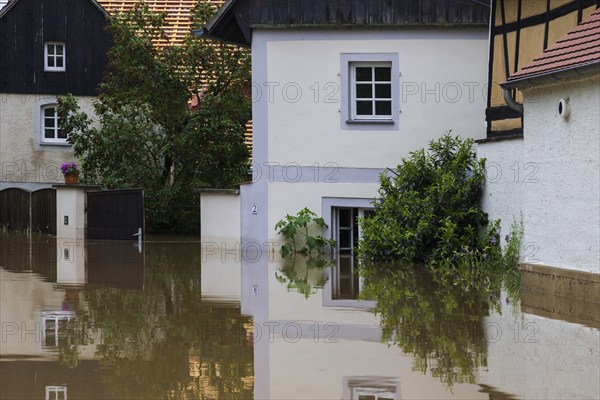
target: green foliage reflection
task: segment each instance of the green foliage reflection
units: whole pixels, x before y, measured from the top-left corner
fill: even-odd
[[[282,259],[282,265],[275,274],[277,280],[286,287],[288,291],[296,291],[308,298],[322,288],[326,282],[323,269],[328,266],[330,266],[330,262],[320,255],[314,256],[305,256],[297,254],[292,254]]]
[[[500,292],[503,286],[510,289],[509,296],[513,299],[518,298],[517,284],[506,285],[506,278],[513,276],[512,272],[508,274],[488,274],[484,279],[477,275],[469,276],[465,275],[457,276],[432,272],[424,268],[409,266],[372,265],[361,269],[364,280],[364,289],[360,296],[378,301],[374,311],[380,316],[383,339],[396,345],[415,358],[413,368],[424,373],[428,371],[450,388],[456,383],[475,383],[475,373],[477,368],[486,366],[487,359],[486,336],[484,318],[493,310],[500,311]]]

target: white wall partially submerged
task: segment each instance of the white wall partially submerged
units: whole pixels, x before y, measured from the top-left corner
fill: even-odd
[[[520,223],[524,210],[524,197],[525,189],[534,183],[528,179],[524,179],[529,171],[525,165],[523,139],[506,140],[481,144],[477,148],[477,157],[486,159],[486,181],[482,198],[482,207],[489,215],[490,220],[501,219],[501,235],[503,242],[505,235],[510,234],[513,222]]]
[[[462,29],[427,29],[407,28],[395,30],[261,30],[253,29],[253,157],[254,183],[243,189],[241,202],[242,240],[258,242],[278,240],[273,225],[287,214],[295,214],[306,206],[320,215],[324,197],[372,199],[377,196],[378,174],[388,168],[394,168],[412,151],[428,146],[430,140],[438,138],[449,130],[464,137],[479,139],[485,137],[484,120],[487,91],[487,28]],[[346,79],[351,61],[359,58],[363,61],[392,60],[392,71],[399,71],[392,76],[392,124],[347,124],[345,114],[348,107],[350,82]],[[254,205],[259,214],[250,213]]]
[[[488,179],[483,207],[490,217],[503,219],[503,227],[507,227],[513,217],[523,213],[524,233],[523,262],[600,273],[600,113],[600,75],[586,79],[566,80],[557,84],[541,86],[524,90],[524,139],[480,144],[478,154],[488,159]],[[561,98],[568,99],[571,109],[570,118],[564,119],[558,114],[558,103]],[[495,182],[498,168],[502,176]]]
[[[201,192],[200,197],[201,227],[201,239],[203,243],[209,242],[219,244],[226,243],[232,246],[239,245],[240,241],[240,198],[239,191],[215,190]]]
[[[525,196],[527,222],[524,241],[536,243],[539,247],[538,261],[543,264],[600,273],[600,80],[600,75],[595,78],[526,90],[524,91],[525,103],[524,125],[526,162],[532,163],[538,171],[538,182],[531,186]],[[565,120],[558,115],[558,103],[561,98],[569,99],[572,114]]]

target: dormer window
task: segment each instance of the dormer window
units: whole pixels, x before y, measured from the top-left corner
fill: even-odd
[[[45,45],[45,71],[57,72],[61,72],[66,70],[66,59],[65,44],[58,42],[46,42]]]

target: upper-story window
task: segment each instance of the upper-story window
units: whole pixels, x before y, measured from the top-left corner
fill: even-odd
[[[352,120],[392,120],[392,92],[391,69],[391,63],[352,63],[351,68],[351,112]]]
[[[59,119],[57,109],[57,104],[48,104],[41,107],[41,119],[42,142],[49,143],[66,143],[67,138],[66,134],[62,132],[59,126]]]
[[[53,71],[58,72],[66,70],[66,53],[65,44],[58,42],[46,42],[45,45],[45,71]]]
[[[340,110],[341,118],[341,129],[347,131],[399,131],[400,104],[399,53],[342,53],[340,59],[340,82],[341,104]]]

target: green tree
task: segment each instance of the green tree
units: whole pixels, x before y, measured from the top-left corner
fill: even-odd
[[[244,179],[249,163],[248,150],[244,143],[245,124],[251,117],[250,99],[242,93],[250,84],[250,53],[245,49],[189,35],[181,46],[156,47],[152,43],[164,35],[165,14],[155,14],[142,2],[130,11],[116,15],[109,20],[108,27],[114,41],[110,50],[108,71],[99,89],[100,95],[94,106],[98,124],[80,110],[72,95],[59,98],[60,127],[66,131],[81,165],[83,182],[100,184],[109,188],[127,188],[140,187],[144,190],[148,230],[193,232],[199,229],[199,199],[193,190],[204,187],[229,187]],[[216,6],[201,0],[193,10],[191,19],[194,28],[201,27],[216,10]],[[195,97],[199,106],[190,108],[188,101]]]

